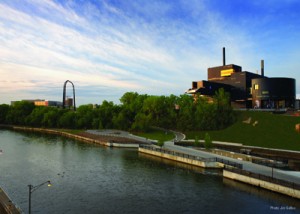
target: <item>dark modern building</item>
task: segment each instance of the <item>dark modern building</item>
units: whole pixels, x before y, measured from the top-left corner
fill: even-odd
[[[232,106],[236,108],[295,108],[296,90],[295,91],[296,84],[295,79],[289,78],[269,78],[264,75],[264,60],[261,61],[261,73],[257,74],[246,71],[242,71],[242,67],[237,65],[232,64],[226,65],[225,56],[225,48],[223,48],[223,66],[208,68],[208,80],[192,82],[192,88],[185,93],[196,95],[194,94],[211,97],[221,88],[222,88],[230,94]]]

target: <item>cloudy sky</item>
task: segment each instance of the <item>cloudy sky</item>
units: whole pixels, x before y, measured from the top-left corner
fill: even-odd
[[[118,102],[120,97],[127,91],[157,95],[182,94],[190,87],[192,81],[207,79],[207,68],[222,65],[222,47],[226,47],[227,65],[232,63],[242,66],[243,70],[255,72],[260,69],[260,60],[265,59],[265,75],[272,77],[291,77],[297,80],[297,94],[300,94],[300,1],[295,0],[148,0],[0,0],[0,103],[8,103],[12,100],[33,99],[62,100],[63,83],[68,79],[75,84],[77,104],[100,103],[104,100]],[[67,95],[72,96],[70,83],[67,88]]]

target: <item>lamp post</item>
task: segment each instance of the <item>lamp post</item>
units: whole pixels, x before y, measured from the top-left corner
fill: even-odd
[[[40,187],[46,184],[50,187],[52,185],[50,181],[48,181],[41,183],[41,184],[34,186],[30,184],[29,186],[28,184],[29,190],[29,209],[28,213],[31,214],[31,194]]]

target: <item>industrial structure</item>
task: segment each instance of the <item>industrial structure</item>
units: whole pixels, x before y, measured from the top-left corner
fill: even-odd
[[[273,109],[284,108],[295,108],[296,100],[296,83],[295,79],[282,77],[270,78],[264,75],[264,60],[261,60],[261,73],[257,74],[246,71],[242,71],[242,67],[237,65],[232,64],[226,65],[225,48],[223,48],[223,66],[208,68],[208,80],[196,81],[192,82],[192,88],[188,89],[186,93],[194,95],[206,96],[210,98],[221,88],[230,94],[231,103],[234,108],[269,108]]]
[[[73,107],[74,110],[76,110],[75,97],[75,90],[74,85],[71,81],[67,80],[66,80],[63,87],[63,97],[62,106],[63,108],[67,107],[69,108]],[[68,82],[71,83],[71,84],[73,88],[73,99],[71,98],[66,98],[66,86]]]

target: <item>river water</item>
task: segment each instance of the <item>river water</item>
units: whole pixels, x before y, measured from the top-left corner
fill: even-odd
[[[32,213],[51,214],[57,214],[132,213],[256,213],[270,213],[287,212],[300,213],[300,204],[299,200],[223,178],[217,170],[204,170],[199,168],[164,160],[144,154],[140,154],[134,149],[124,149],[110,148],[83,143],[61,137],[4,130],[0,130],[0,148],[3,152],[0,156],[0,184],[16,204],[26,213],[28,212],[28,184],[36,185],[51,179],[52,187],[43,186],[32,193]]]

